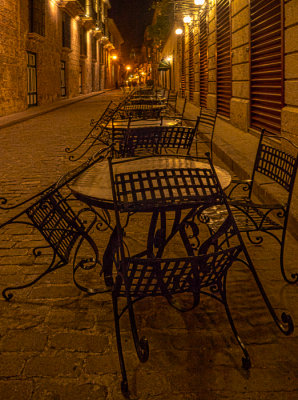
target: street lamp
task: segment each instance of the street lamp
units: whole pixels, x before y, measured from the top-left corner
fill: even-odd
[[[114,60],[117,60],[118,56],[114,54],[114,56],[113,54],[111,58]]]
[[[197,5],[204,5],[205,0],[194,0],[194,4]]]
[[[177,35],[181,35],[183,32],[184,31],[180,28],[178,28],[175,30],[175,34]]]
[[[188,15],[183,18],[183,22],[188,24],[191,23],[192,20],[190,16]]]

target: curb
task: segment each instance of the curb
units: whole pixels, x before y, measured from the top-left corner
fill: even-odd
[[[0,117],[0,129],[8,127],[25,121],[61,108],[74,104],[74,103],[88,99],[88,98],[97,96],[116,89],[107,89],[102,91],[89,93],[85,95],[78,96],[70,99],[61,100],[50,105],[39,106],[41,107],[33,110],[32,107],[20,113],[16,113],[6,116]]]

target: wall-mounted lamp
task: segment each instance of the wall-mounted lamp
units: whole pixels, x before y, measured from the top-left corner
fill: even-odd
[[[194,4],[197,5],[204,5],[205,0],[194,0]]]
[[[188,15],[183,18],[183,22],[188,24],[191,23],[192,20],[190,16]]]
[[[166,61],[171,62],[173,58],[171,54],[170,56],[168,56],[166,57]]]
[[[129,66],[126,66],[126,70],[128,71],[131,70],[131,66],[127,65]]]
[[[180,35],[184,32],[183,31],[181,28],[177,28],[175,31],[175,34]]]
[[[116,55],[112,55],[112,57],[110,57],[114,60],[117,60],[118,56]]]

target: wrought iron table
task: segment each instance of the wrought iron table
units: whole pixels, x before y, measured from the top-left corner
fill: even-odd
[[[135,128],[152,127],[156,127],[160,126],[167,127],[177,126],[179,122],[178,120],[174,119],[161,118],[159,119],[155,119],[135,120],[130,122],[130,128]],[[122,119],[118,120],[110,121],[106,128],[106,129],[119,128],[127,128],[128,124],[128,120],[124,120]]]
[[[104,161],[94,165],[78,177],[71,185],[72,192],[81,200],[90,205],[110,210],[114,209],[110,177],[109,166],[108,161]],[[175,169],[196,168],[209,168],[208,164],[189,157],[165,156],[151,156],[153,157],[132,158],[124,163],[120,163],[116,165],[114,170],[115,174],[130,172],[167,169],[171,170]],[[231,181],[231,176],[227,171],[218,167],[215,167],[217,175],[223,189],[227,188]]]

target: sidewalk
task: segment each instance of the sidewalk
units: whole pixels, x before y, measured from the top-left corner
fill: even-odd
[[[61,108],[65,107],[78,102],[82,101],[91,97],[101,95],[114,89],[107,89],[101,91],[89,93],[85,95],[81,95],[70,99],[62,99],[51,104],[47,105],[32,107],[22,112],[11,114],[7,116],[0,117],[0,129],[3,128],[8,127],[13,125],[44,114],[55,110]]]
[[[235,341],[222,304],[207,296],[202,296],[200,305],[192,312],[180,313],[169,307],[166,301],[158,298],[136,302],[136,316],[141,335],[148,338],[150,350],[149,360],[144,364],[139,362],[136,356],[127,314],[121,320],[124,351],[132,400],[296,400],[298,396],[298,349],[297,332],[287,338],[280,333],[267,310],[249,270],[239,263],[229,271],[227,286],[228,299],[236,326],[251,356],[252,367],[249,373],[241,368],[242,353]],[[124,400],[120,390],[120,371],[117,353],[111,294],[88,296],[79,291],[72,282],[72,268],[70,264],[50,274],[30,288],[16,292],[10,303],[0,300],[0,400]],[[100,95],[96,95],[9,126],[0,130],[0,156],[1,196],[7,197],[9,202],[23,199],[54,182],[64,173],[76,165],[68,160],[65,147],[75,147],[88,132],[90,119],[99,116],[111,100],[120,101],[121,91],[112,91]],[[24,283],[46,268],[52,259],[49,251],[35,260],[32,254],[32,247],[41,245],[42,238],[39,232],[25,231],[15,226],[0,233],[0,290],[7,286]],[[288,285],[282,281],[278,265],[278,248],[270,237],[260,246],[247,245],[267,294],[280,318],[282,310],[291,314],[296,325],[298,320],[298,286]],[[149,227],[135,214],[127,228],[127,237],[136,242]],[[297,241],[292,240],[287,249],[287,260],[296,268]],[[110,232],[94,231],[101,257]],[[218,121],[214,142],[227,133],[219,133],[226,125]],[[7,219],[6,213],[0,210],[0,222]],[[219,166],[224,166],[220,160],[215,159]],[[95,283],[98,276],[91,275]]]

